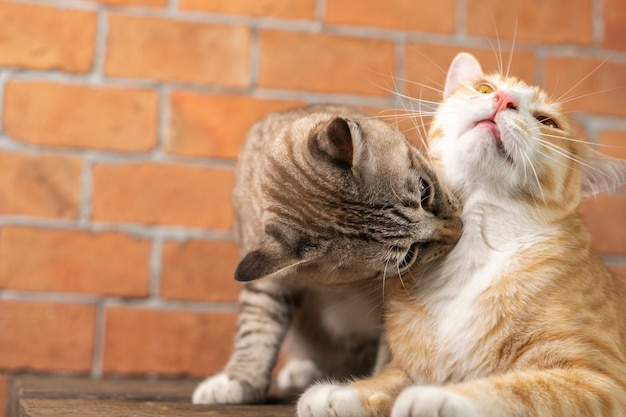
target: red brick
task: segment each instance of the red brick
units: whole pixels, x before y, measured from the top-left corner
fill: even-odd
[[[510,51],[501,51],[486,49],[450,47],[432,44],[414,44],[407,44],[406,51],[405,69],[406,79],[406,92],[409,96],[429,100],[437,101],[441,100],[447,71],[454,57],[461,51],[470,52],[479,60],[484,71],[488,73],[500,72],[500,65],[504,74],[509,68],[509,74],[517,77],[530,84],[534,84],[536,65],[536,60],[534,54],[528,52],[516,51],[511,58]]]
[[[319,92],[346,93],[380,96],[391,95],[385,89],[394,70],[395,63],[394,46],[392,42],[372,39],[361,39],[323,34],[316,34],[301,32],[286,32],[274,30],[263,30],[260,35],[260,70],[258,83],[260,87],[283,89],[305,90]]]
[[[146,296],[148,292],[150,244],[148,240],[141,240],[119,233],[95,233],[67,230],[54,230],[14,226],[5,226],[0,229],[0,288],[27,290],[98,294],[124,296]]]
[[[548,2],[542,2],[523,0],[513,0],[504,2],[497,0],[467,0],[467,11],[466,24],[468,35],[504,40],[514,40],[518,42],[533,42],[547,44],[561,44],[568,43],[582,45],[591,45],[593,38],[592,29],[592,0],[578,0],[574,2],[567,0],[555,0]]]
[[[234,279],[234,272],[240,258],[238,248],[230,241],[211,241],[193,240],[184,242],[169,242],[164,245],[163,254],[160,296],[167,299],[220,302],[237,300],[240,286]]]
[[[230,87],[245,87],[249,84],[250,29],[239,26],[220,26],[191,22],[174,21],[162,19],[129,16],[113,14],[110,18],[105,72],[108,76],[136,78],[146,78],[167,81],[201,84],[217,84]]]
[[[183,10],[206,12],[256,16],[259,17],[271,17],[285,19],[313,19],[315,14],[315,0],[242,0],[234,1],[212,0],[179,0],[179,8]]]
[[[617,49],[622,50],[626,50],[626,8],[623,0],[604,0],[602,4],[604,23],[604,28],[603,47],[609,50],[613,50]]]
[[[82,164],[78,158],[59,156],[38,156],[0,151],[0,214],[13,214],[52,218],[77,219],[80,209],[80,195]]]
[[[599,151],[615,158],[626,159],[626,131],[611,130],[601,131],[598,139],[599,147]]]
[[[584,202],[581,206],[580,212],[585,220],[593,237],[594,247],[601,253],[626,255],[626,234],[623,232],[626,225],[626,196],[622,195],[612,196],[601,195],[590,199]]]
[[[115,151],[148,151],[155,145],[156,139],[158,98],[155,91],[106,87],[94,87],[33,81],[10,81],[6,88],[4,123],[7,134],[15,138],[32,144],[99,149]]]
[[[97,22],[95,13],[61,8],[31,5],[0,1],[0,66],[11,66],[35,69],[56,70],[71,72],[86,72],[90,70],[93,63],[95,51],[95,39]]]
[[[450,34],[454,32],[456,9],[456,0],[443,0],[435,2],[428,0],[389,0],[385,1],[371,0],[359,1],[358,6],[351,0],[327,0],[326,5],[326,11],[325,22],[331,24],[341,24],[376,27],[409,31],[430,32]]]
[[[133,6],[154,7],[163,8],[167,6],[169,0],[87,0],[90,1],[95,2],[110,6]]]
[[[178,91],[171,94],[170,101],[170,109],[171,119],[169,135],[166,145],[166,151],[173,154],[192,156],[200,156],[232,159],[236,158],[245,136],[252,124],[266,114],[302,104],[302,102],[289,101],[256,99],[245,96],[220,96]]]
[[[551,57],[546,60],[545,79],[546,91],[550,93],[556,91],[556,97],[565,96],[560,98],[567,101],[564,106],[567,110],[576,111],[584,111],[592,113],[626,117],[626,89],[622,88],[626,85],[626,64],[617,62],[571,56]]]
[[[226,168],[211,168],[143,163],[141,164],[99,164],[94,167],[93,176],[93,219],[97,221],[132,222],[191,226],[227,230],[232,227],[232,211],[230,203],[230,197],[233,184],[233,170]]]
[[[208,312],[164,311],[124,307],[113,307],[106,310],[106,333],[105,337],[103,371],[108,374],[138,374],[155,373],[167,375],[177,375],[181,374],[203,376],[219,371],[226,363],[232,350],[232,342],[236,327],[236,314],[227,312]]]
[[[93,345],[95,329],[95,307],[91,305],[41,302],[24,302],[1,300],[0,306],[0,368],[11,370],[86,372],[91,370]]]
[[[0,417],[6,417],[7,403],[8,392],[9,382],[9,376],[7,375],[0,374]]]

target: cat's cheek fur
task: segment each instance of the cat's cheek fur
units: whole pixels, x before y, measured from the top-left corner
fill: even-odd
[[[256,393],[249,384],[230,377],[225,373],[220,373],[204,380],[195,390],[192,396],[192,400],[193,404],[237,404],[258,402],[264,394],[264,392]],[[261,397],[256,399],[260,393]]]
[[[348,386],[324,383],[315,385],[307,390],[300,398],[297,405],[297,413],[298,417],[369,417],[367,410],[363,407],[360,396],[357,390]]]
[[[462,396],[444,388],[428,386],[414,386],[404,390],[394,403],[390,417],[482,417],[476,410],[472,403]]]

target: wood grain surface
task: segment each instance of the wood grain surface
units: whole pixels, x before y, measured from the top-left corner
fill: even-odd
[[[191,394],[198,381],[186,380],[168,380],[152,381],[119,379],[98,380],[83,378],[62,378],[23,376],[16,376],[11,379],[8,403],[8,417],[107,417],[111,416],[156,417],[174,416],[181,417],[192,416],[217,417],[221,416],[280,417],[293,417],[295,408],[291,400],[273,398],[274,404],[201,406],[190,404]]]

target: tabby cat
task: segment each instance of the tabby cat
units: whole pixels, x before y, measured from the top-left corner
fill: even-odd
[[[429,131],[429,153],[442,180],[459,196],[462,204],[463,233],[451,252],[436,263],[393,285],[385,295],[385,331],[393,357],[377,375],[345,385],[326,383],[315,385],[305,392],[298,403],[298,416],[488,417],[515,416],[567,417],[578,416],[626,416],[626,287],[624,281],[611,274],[592,249],[590,236],[576,210],[583,198],[622,186],[626,180],[626,163],[600,154],[574,136],[572,127],[558,103],[551,101],[542,90],[501,74],[484,74],[476,58],[463,52],[454,59],[447,76],[444,97]]]
[[[236,236],[244,256],[237,268],[234,278],[243,282],[234,352],[224,371],[207,379],[197,387],[192,398],[194,403],[250,403],[264,401],[283,338],[288,333],[290,359],[278,376],[278,385],[284,389],[302,389],[317,377],[343,378],[370,374],[377,361],[383,365],[388,358],[386,346],[380,336],[380,311],[384,282],[410,270],[414,265],[431,262],[451,247],[460,234],[458,202],[439,183],[424,155],[408,143],[401,134],[382,121],[368,117],[352,107],[329,105],[312,105],[269,115],[251,128],[239,158],[232,201],[236,212]]]

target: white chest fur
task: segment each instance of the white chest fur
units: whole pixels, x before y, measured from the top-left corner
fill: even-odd
[[[477,336],[484,330],[489,314],[477,301],[481,295],[504,275],[515,269],[515,254],[537,242],[539,234],[532,233],[535,228],[532,224],[524,221],[522,216],[516,216],[514,211],[497,209],[491,206],[483,207],[478,206],[464,213],[464,230],[460,240],[447,257],[443,265],[432,275],[428,277],[428,284],[422,289],[421,297],[434,319],[435,331],[442,355],[446,357],[447,366],[441,367],[442,378],[449,377],[452,372],[456,378],[462,378],[473,373],[484,361]]]

